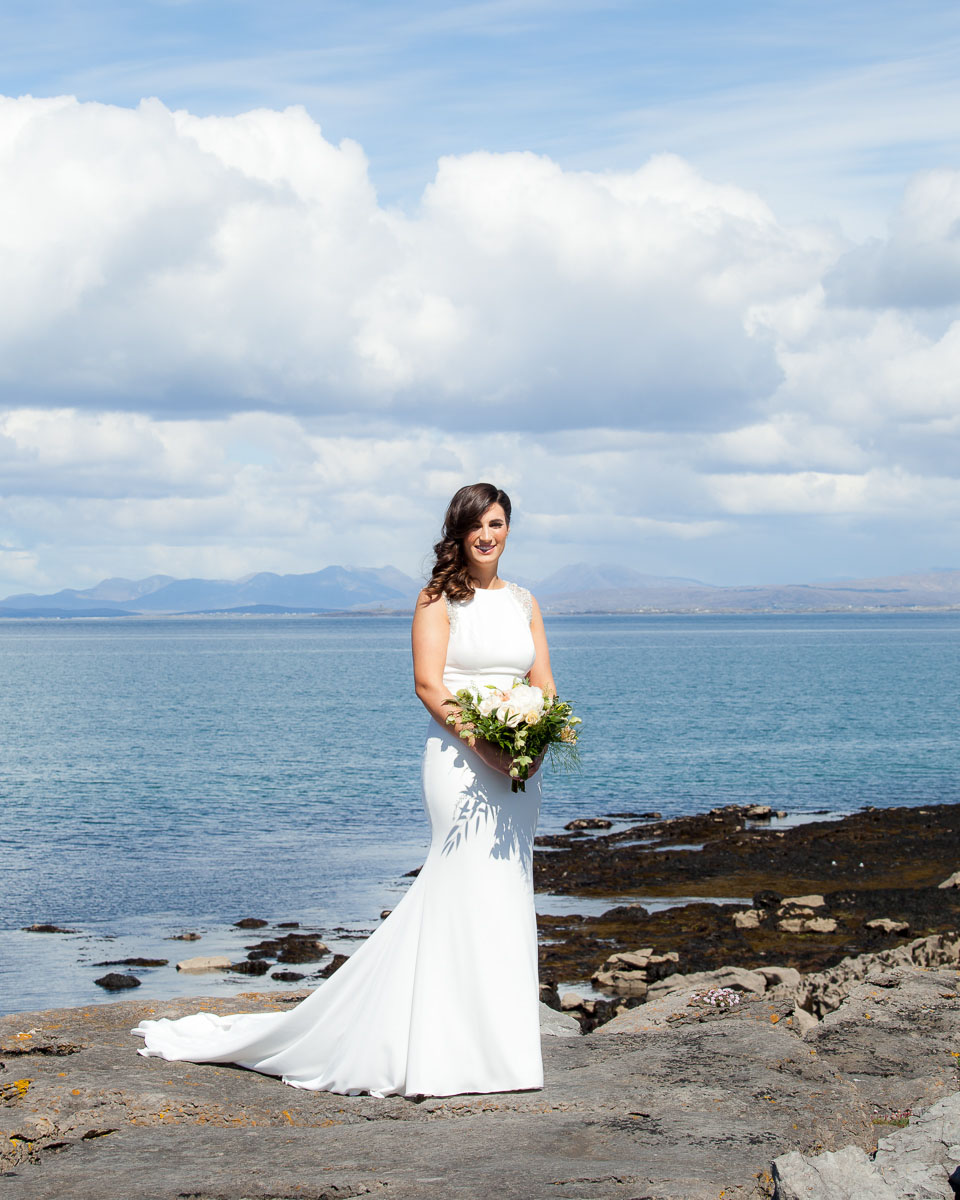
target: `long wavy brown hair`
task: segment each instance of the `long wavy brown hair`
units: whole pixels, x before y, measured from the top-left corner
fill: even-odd
[[[453,600],[468,600],[474,595],[474,589],[463,553],[463,541],[471,531],[477,527],[484,512],[497,502],[503,507],[508,528],[511,516],[511,503],[507,494],[492,484],[482,482],[462,487],[456,492],[449,504],[445,514],[441,539],[434,545],[435,561],[431,576],[425,590],[432,602],[445,594]]]

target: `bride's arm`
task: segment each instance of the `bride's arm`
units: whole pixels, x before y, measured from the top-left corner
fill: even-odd
[[[530,626],[536,653],[535,661],[529,672],[531,684],[540,688],[548,695],[555,696],[557,691],[552,672],[548,645],[542,615],[536,599],[531,595],[532,611]]]
[[[416,694],[432,717],[444,726],[452,709],[443,702],[453,698],[449,690],[443,683],[443,675],[449,638],[449,620],[444,602],[440,599],[435,600],[422,590],[416,604],[412,628],[413,671]]]
[[[412,624],[412,642],[414,679],[416,694],[432,717],[439,723],[459,734],[460,728],[458,721],[448,727],[447,719],[454,710],[443,701],[454,699],[443,680],[449,636],[449,620],[444,601],[434,600],[423,591],[418,598]],[[504,774],[509,774],[510,756],[483,739],[478,739],[471,748],[487,764]]]

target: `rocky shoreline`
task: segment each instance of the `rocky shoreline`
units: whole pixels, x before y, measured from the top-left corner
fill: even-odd
[[[0,1186],[16,1200],[175,1200],[338,1200],[381,1193],[396,1200],[498,1195],[507,1200],[800,1200],[951,1198],[959,1137],[960,938],[936,936],[849,961],[815,989],[834,1006],[805,1026],[796,1020],[799,989],[787,981],[752,992],[746,970],[719,989],[687,976],[673,992],[624,1012],[586,1037],[568,1020],[543,1007],[544,1091],[417,1101],[336,1096],[287,1088],[277,1080],[232,1067],[166,1062],[138,1057],[129,1029],[144,1016],[178,1016],[197,1009],[228,1012],[237,1001],[198,997],[161,1003],[131,1001],[0,1018]],[[245,993],[244,1009],[269,1012],[301,997]]]
[[[352,1197],[383,1191],[392,1197],[477,1196],[493,1187],[505,1198],[696,1200],[853,1196],[951,1196],[951,1143],[944,1130],[960,1129],[960,871],[960,804],[859,812],[845,818],[788,825],[757,808],[729,807],[696,817],[611,814],[537,841],[537,889],[595,911],[539,917],[546,1082],[544,1092],[421,1102],[305,1094],[235,1068],[170,1064],[136,1057],[128,1029],[144,1016],[237,1010],[237,997],[132,1001],[0,1018],[0,1178],[8,1194],[28,1200],[67,1194],[85,1200],[191,1196],[204,1200]],[[288,963],[324,976],[340,965],[314,931],[249,918],[242,924],[253,939],[237,968],[253,975]],[[244,993],[243,1009],[278,1009],[305,993]],[[925,1191],[896,1175],[901,1157],[923,1174]]]
[[[604,967],[614,955],[643,949],[654,958],[654,975],[711,971],[722,967],[789,968],[802,973],[821,971],[852,955],[881,952],[916,938],[960,929],[960,888],[940,886],[960,860],[960,804],[917,808],[869,809],[841,818],[784,826],[768,809],[731,805],[702,815],[665,819],[652,814],[626,824],[618,813],[589,824],[609,823],[609,828],[573,828],[566,834],[536,839],[535,876],[537,890],[573,898],[631,897],[597,915],[540,915],[540,970],[546,1003],[559,1004],[564,982],[589,981],[600,995],[589,997],[579,1012],[588,1027],[610,1016],[620,1006],[644,999],[637,981]],[[645,897],[678,899],[670,908],[644,905]]]

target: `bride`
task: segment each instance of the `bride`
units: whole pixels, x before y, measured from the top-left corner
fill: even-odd
[[[431,579],[418,598],[412,628],[415,691],[431,716],[422,762],[423,801],[431,822],[431,847],[418,877],[388,918],[329,980],[289,1012],[218,1016],[203,1011],[177,1020],[143,1021],[132,1032],[145,1038],[140,1054],[184,1061],[231,1063],[282,1078],[290,1086],[348,1094],[440,1096],[541,1088],[543,1084],[540,1045],[536,926],[532,882],[532,854],[541,791],[535,763],[525,791],[512,792],[508,757],[483,739],[469,748],[447,721],[454,692],[470,683],[508,686],[524,674],[545,691],[555,693],[542,617],[530,592],[499,577],[499,564],[509,532],[511,505],[507,494],[489,483],[461,487],[448,506]]]

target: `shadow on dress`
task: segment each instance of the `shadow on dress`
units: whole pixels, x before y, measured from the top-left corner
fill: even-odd
[[[496,821],[490,856],[497,859],[516,859],[529,863],[532,859],[535,824],[528,820],[519,820],[509,803],[516,794],[519,808],[524,794],[508,792],[502,799],[491,800],[484,790],[478,777],[474,776],[474,782],[463,791],[451,826],[446,836],[441,852],[445,855],[454,854],[468,837],[478,835],[491,820]],[[471,765],[461,751],[455,764],[458,767]]]

